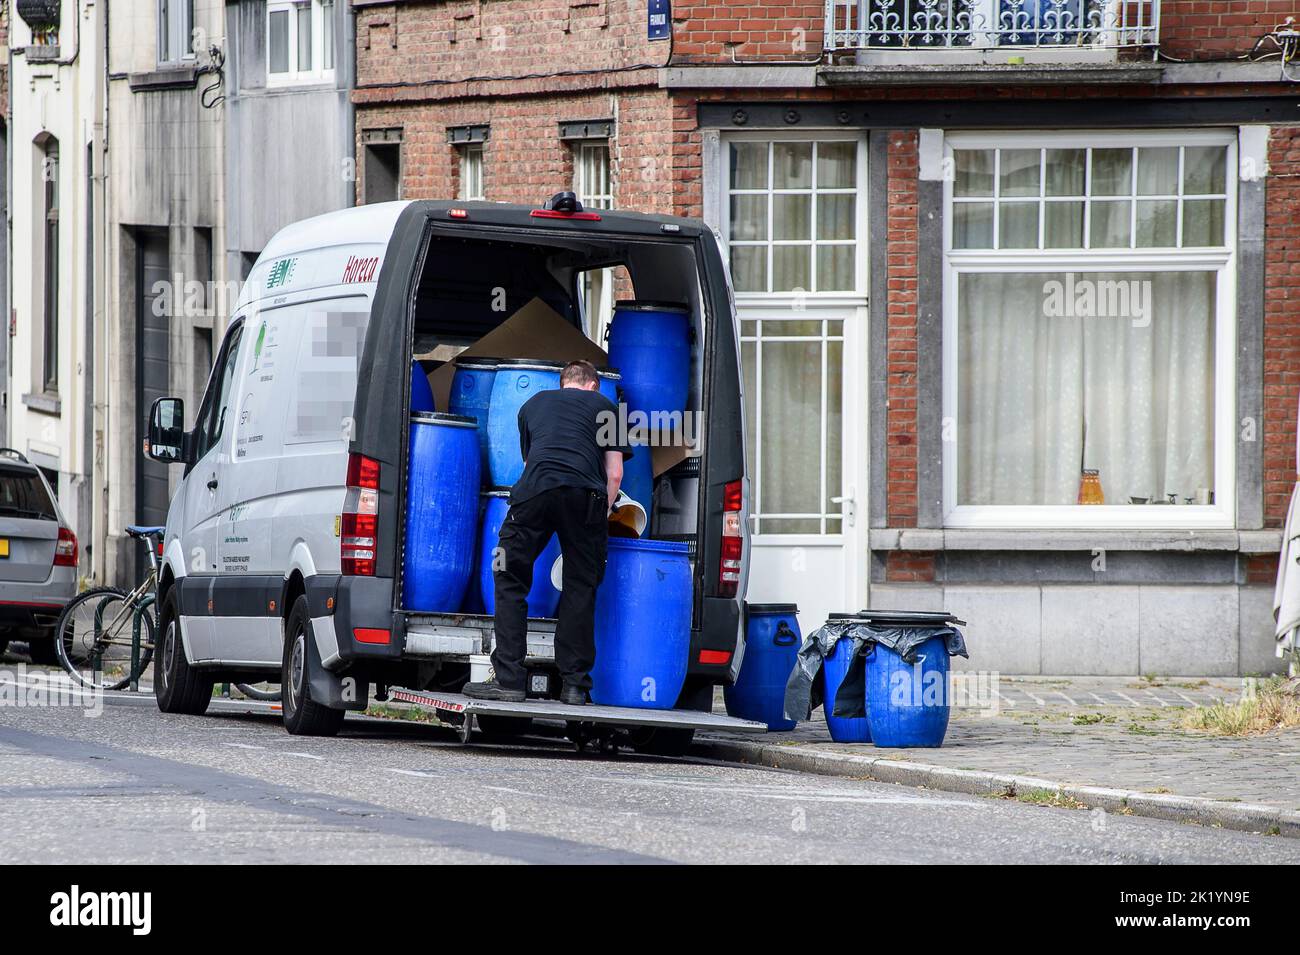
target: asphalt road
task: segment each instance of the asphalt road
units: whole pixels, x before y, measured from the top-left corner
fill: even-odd
[[[1300,863],[1300,841],[1119,816],[700,761],[578,755],[565,743],[540,738],[525,745],[459,744],[451,731],[440,726],[350,718],[338,739],[289,737],[275,715],[252,704],[218,702],[205,718],[161,715],[150,698],[116,697],[95,716],[77,707],[0,705],[0,863],[242,862],[313,863],[397,862],[718,863],[943,863]],[[1,693],[15,675],[0,672]]]

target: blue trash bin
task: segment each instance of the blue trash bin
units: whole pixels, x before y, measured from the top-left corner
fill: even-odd
[[[942,745],[950,717],[948,682],[951,661],[943,637],[932,637],[915,650],[915,663],[909,665],[896,652],[880,644],[874,644],[866,650],[867,711],[872,741],[879,747],[938,747]]]
[[[824,659],[822,670],[825,693],[823,708],[831,737],[834,741],[844,743],[868,743],[873,741],[872,730],[868,716],[854,718],[834,716],[833,712],[836,695],[848,671],[852,641],[847,638],[840,638]]]
[[[797,606],[793,604],[749,604],[746,608],[747,615],[745,652],[740,672],[734,685],[723,688],[727,713],[738,718],[765,723],[771,731],[789,731],[797,725],[795,720],[787,719],[784,712],[784,699],[787,682],[796,664],[798,652],[802,640],[797,620]]]

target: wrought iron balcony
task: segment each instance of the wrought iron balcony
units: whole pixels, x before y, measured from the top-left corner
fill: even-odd
[[[825,48],[829,51],[848,50],[1004,50],[1039,49],[1063,52],[1067,49],[1108,50],[1127,48],[1153,47],[1158,43],[1160,0],[826,0]]]

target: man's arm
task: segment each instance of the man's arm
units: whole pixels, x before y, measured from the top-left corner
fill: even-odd
[[[620,488],[623,476],[623,455],[621,451],[604,451],[604,460],[607,479],[607,490],[610,508],[612,507]]]
[[[528,429],[527,419],[524,413],[524,409],[521,407],[517,415],[517,422],[521,455],[521,459],[526,463],[529,451],[530,441],[530,437]]]

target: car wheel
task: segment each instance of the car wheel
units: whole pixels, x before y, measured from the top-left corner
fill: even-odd
[[[166,596],[160,616],[161,635],[157,643],[154,680],[157,705],[162,712],[195,715],[202,715],[209,706],[215,680],[194,669],[186,658],[179,617],[177,589],[173,587]]]
[[[308,604],[305,596],[299,596],[295,602],[286,627],[281,682],[283,722],[290,735],[332,736],[337,734],[344,721],[345,711],[324,706],[312,700],[310,694],[309,656],[307,641],[313,639]]]

